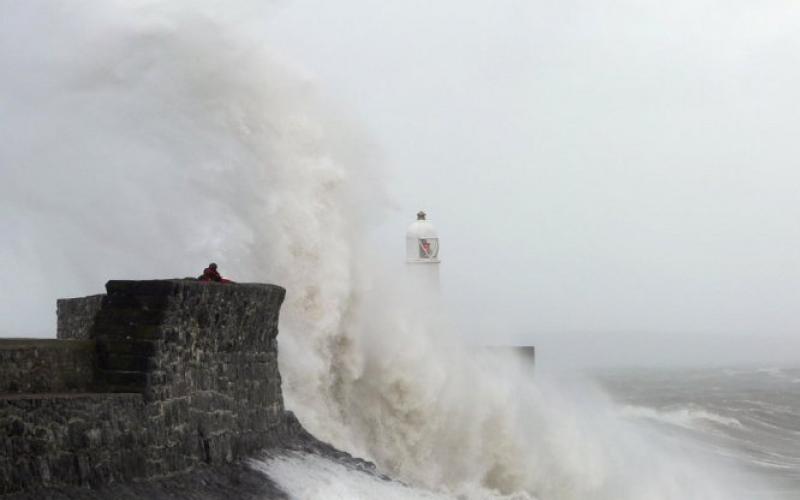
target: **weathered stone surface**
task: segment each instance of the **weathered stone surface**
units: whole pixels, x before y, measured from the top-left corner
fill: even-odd
[[[277,286],[253,284],[226,285],[183,280],[158,281],[112,281],[107,284],[108,295],[91,331],[98,344],[98,363],[111,385],[141,392],[152,409],[151,421],[165,428],[165,444],[161,451],[166,459],[190,466],[199,463],[228,462],[259,449],[276,426],[281,424],[284,412],[277,361],[277,327],[279,310],[286,291]],[[141,342],[134,351],[116,356],[111,354],[118,342],[128,343],[133,340]],[[160,463],[153,467],[173,465]]]
[[[226,285],[185,280],[158,280],[154,281],[110,281],[97,313],[89,313],[96,296],[84,303],[74,298],[69,307],[60,307],[60,323],[75,336],[87,336],[91,341],[51,341],[53,351],[73,353],[74,360],[53,353],[53,374],[72,371],[83,375],[75,389],[94,389],[95,393],[66,394],[65,382],[37,385],[62,394],[31,394],[21,383],[32,371],[46,372],[34,362],[46,349],[6,349],[16,365],[0,373],[0,384],[17,384],[15,394],[0,395],[0,495],[43,488],[98,487],[120,481],[162,478],[212,465],[232,463],[265,448],[290,441],[304,432],[291,414],[284,411],[277,361],[277,328],[279,311],[285,292],[280,286],[252,284]],[[70,307],[78,317],[69,318]]]
[[[143,499],[152,500],[283,500],[288,498],[269,478],[241,463],[212,466],[201,466],[190,472],[165,478],[159,478],[144,482],[129,482],[113,483],[90,489],[75,486],[56,488],[37,487],[26,491],[0,497],[4,500],[139,500]]]
[[[0,394],[9,393],[49,393],[90,391],[94,384],[94,361],[95,343],[91,341],[62,341],[50,339],[0,339]]]
[[[151,430],[146,427],[143,398],[137,394],[51,394],[47,395],[7,395],[0,400],[0,495],[31,487],[69,484],[92,486],[142,476],[141,458],[145,455]]]
[[[84,340],[89,339],[91,327],[95,316],[101,307],[104,294],[100,294],[86,297],[63,299],[57,300],[57,339],[67,339]]]
[[[132,500],[136,499],[159,500],[227,500],[231,499],[256,500],[282,500],[288,498],[268,477],[252,469],[243,460],[234,463],[214,464],[201,464],[191,470],[165,477],[150,478],[146,481],[117,481],[89,488],[63,485],[55,487],[39,486],[0,497],[4,500]],[[305,431],[291,412],[287,412],[279,430],[272,435],[268,447],[251,458],[268,459],[275,456],[298,453],[318,455],[384,480],[392,480],[377,472],[374,464],[352,456],[316,439]]]

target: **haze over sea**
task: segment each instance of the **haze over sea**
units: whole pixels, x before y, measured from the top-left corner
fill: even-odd
[[[325,2],[163,2],[155,0],[44,2],[0,2],[0,227],[7,286],[0,289],[0,335],[52,336],[54,298],[97,293],[106,279],[194,276],[212,259],[234,280],[278,283],[288,289],[280,324],[280,360],[286,404],[315,436],[375,464],[398,482],[388,482],[314,455],[290,455],[252,461],[296,499],[421,498],[579,500],[782,500],[799,498],[798,297],[800,293],[800,241],[796,125],[797,80],[800,75],[800,6],[792,2],[606,2]],[[402,236],[418,209],[426,208],[441,232],[442,291],[410,288],[405,280]],[[481,349],[482,345],[537,344],[537,365],[509,350]]]

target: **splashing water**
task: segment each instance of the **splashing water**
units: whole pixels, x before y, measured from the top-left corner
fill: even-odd
[[[386,208],[369,149],[355,131],[318,101],[311,84],[296,77],[239,24],[231,6],[219,17],[213,5],[107,2],[3,4],[0,19],[0,132],[3,136],[0,222],[10,241],[0,249],[17,291],[2,291],[2,333],[42,331],[51,320],[41,313],[57,295],[93,293],[104,279],[194,275],[213,258],[231,278],[279,283],[289,290],[281,319],[280,358],[286,401],[312,433],[340,448],[372,460],[390,475],[437,495],[552,499],[725,500],[750,497],[729,491],[730,479],[689,453],[621,420],[610,401],[584,387],[533,378],[530,366],[510,353],[484,352],[465,346],[443,318],[417,314],[400,277],[365,257],[357,244]],[[362,489],[357,482],[335,481],[338,466],[314,457],[287,457],[258,466],[280,479],[298,497],[369,498],[369,491],[386,491],[384,498],[405,498],[394,490]]]

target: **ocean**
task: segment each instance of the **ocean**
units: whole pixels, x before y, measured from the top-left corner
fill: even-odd
[[[316,456],[293,454],[253,462],[253,467],[264,472],[296,499],[532,499],[545,500],[615,498],[606,492],[609,481],[619,488],[619,498],[646,499],[723,498],[759,500],[788,500],[800,498],[800,368],[761,368],[617,369],[594,372],[588,381],[573,379],[563,387],[574,396],[576,386],[582,386],[595,407],[602,392],[611,397],[608,408],[596,408],[600,420],[607,421],[606,409],[610,409],[619,425],[643,439],[654,454],[669,451],[669,460],[687,462],[709,480],[700,482],[684,474],[682,467],[668,468],[667,475],[633,474],[623,476],[632,484],[621,486],[611,474],[595,474],[596,491],[584,490],[576,496],[577,485],[586,479],[576,476],[572,485],[566,476],[556,489],[544,485],[539,492],[534,481],[532,488],[503,492],[491,489],[470,487],[449,491],[387,481]],[[564,445],[570,445],[568,433],[557,433],[546,438],[565,441]],[[660,462],[664,457],[650,456],[644,461]],[[614,452],[605,456],[610,461],[616,460]],[[595,382],[599,387],[588,389]]]
[[[667,369],[614,370],[599,375],[599,380],[620,405],[620,412],[624,418],[652,426],[662,434],[685,443],[692,443],[701,451],[733,468],[747,471],[764,480],[760,486],[749,491],[750,499],[800,499],[800,368],[761,367],[757,368]]]
[[[312,454],[266,456],[251,463],[296,499],[397,499],[416,498],[579,500],[798,500],[800,375],[793,369],[617,370],[586,377],[534,369],[528,359],[503,352],[477,352],[434,304],[439,293],[404,283],[403,228],[398,228],[398,241],[370,247],[370,238],[401,204],[392,199],[369,139],[349,123],[291,60],[271,50],[250,20],[257,2],[232,2],[198,9],[196,2],[71,2],[66,16],[60,3],[5,2],[0,28],[14,43],[0,44],[5,102],[0,123],[7,139],[0,151],[8,217],[5,232],[13,245],[4,257],[13,289],[2,301],[4,328],[11,332],[47,332],[52,321],[51,305],[56,297],[92,294],[108,277],[144,278],[196,275],[212,258],[235,280],[281,284],[289,291],[281,313],[279,359],[286,405],[315,437],[376,464],[394,482]],[[504,318],[482,317],[484,301],[507,301],[507,296],[476,288],[474,308],[460,313],[470,320],[503,323]],[[450,267],[448,272],[471,273],[474,269]],[[504,268],[518,274],[512,260]]]

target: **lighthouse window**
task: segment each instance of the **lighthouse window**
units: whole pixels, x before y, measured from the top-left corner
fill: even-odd
[[[419,258],[424,259],[432,259],[437,258],[438,254],[438,239],[434,238],[430,238],[426,239],[419,239]]]

